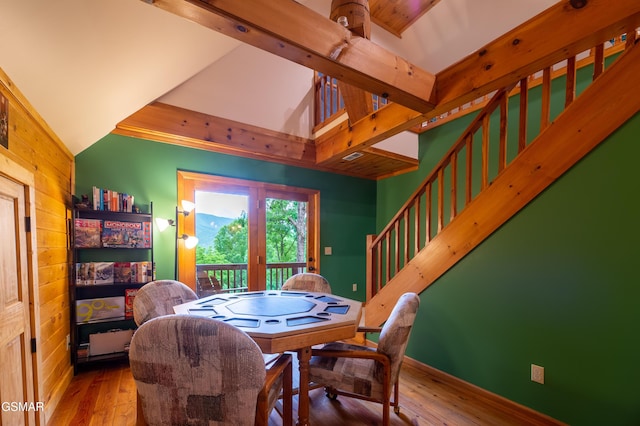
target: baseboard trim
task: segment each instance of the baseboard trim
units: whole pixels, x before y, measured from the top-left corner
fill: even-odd
[[[524,418],[537,418],[546,423],[553,425],[566,425],[566,424],[545,414],[513,401],[494,393],[440,370],[409,357],[405,356],[403,363],[427,374],[432,376],[439,381],[453,387],[465,389],[465,391],[476,394],[480,398],[488,400],[509,408],[515,413],[521,413]],[[374,342],[367,341],[367,346],[376,346]]]

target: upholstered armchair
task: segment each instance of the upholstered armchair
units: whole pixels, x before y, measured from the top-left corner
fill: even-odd
[[[204,317],[181,315],[169,315],[148,320],[141,325],[134,335],[130,350],[130,366],[137,387],[145,422],[150,425],[229,424],[241,426],[267,425],[270,411],[284,388],[284,425],[291,425],[291,359],[288,355],[280,356],[267,372],[261,351],[255,342],[244,332],[238,328],[218,320]]]
[[[314,292],[331,293],[332,291],[329,282],[321,275],[313,273],[299,273],[288,278],[282,285],[281,289],[289,291],[294,290],[300,290]]]
[[[173,306],[199,299],[194,291],[182,282],[171,280],[158,280],[146,284],[139,289],[134,299],[133,306],[133,312],[134,320],[138,326],[153,318],[164,315],[174,314]]]
[[[383,403],[383,426],[389,425],[389,409],[392,404],[395,412],[399,414],[398,395],[398,378],[406,347],[419,305],[419,296],[414,293],[406,293],[401,296],[381,330],[377,349],[358,345],[336,342],[327,344],[321,349],[312,349],[312,357],[310,361],[310,381],[323,385],[327,391],[327,396],[334,398],[338,395],[344,395],[361,399]],[[391,389],[395,387],[393,402],[391,402]]]

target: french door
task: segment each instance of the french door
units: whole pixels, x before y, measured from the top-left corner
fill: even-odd
[[[202,290],[197,284],[205,272],[215,287],[211,291],[251,291],[269,289],[278,289],[286,278],[295,273],[307,271],[319,272],[319,232],[319,192],[316,190],[179,171],[178,176],[178,199],[191,201],[196,204],[195,213],[179,219],[178,232],[197,236],[200,241],[196,250],[188,250],[178,244],[178,279],[193,287],[197,291]]]

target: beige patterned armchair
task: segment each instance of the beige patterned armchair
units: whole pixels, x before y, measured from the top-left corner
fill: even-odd
[[[133,310],[134,320],[138,326],[153,318],[164,315],[174,314],[173,306],[199,299],[194,291],[182,282],[173,280],[157,280],[146,284],[139,289],[134,299],[133,306]]]
[[[294,290],[302,290],[312,292],[332,293],[331,287],[328,281],[321,275],[313,273],[299,273],[288,278],[283,284],[281,289],[289,291]]]
[[[358,345],[336,342],[327,344],[321,349],[312,349],[312,357],[310,361],[310,381],[325,386],[328,396],[334,398],[338,395],[343,395],[383,403],[383,426],[389,425],[389,409],[392,404],[395,412],[399,414],[398,395],[398,378],[406,347],[419,305],[419,296],[414,293],[405,293],[399,299],[382,329],[377,349]],[[393,402],[391,402],[391,388],[395,388]]]
[[[202,317],[183,315],[167,315],[150,320],[141,325],[134,335],[129,354],[131,369],[137,387],[146,424],[171,426],[193,424],[250,426],[267,424],[269,414],[277,398],[284,389],[285,425],[291,425],[291,358],[287,355],[282,355],[270,369],[266,372],[262,354],[256,343],[242,330],[218,320]]]

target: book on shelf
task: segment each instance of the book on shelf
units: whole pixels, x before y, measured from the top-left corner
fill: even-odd
[[[76,264],[76,285],[91,285],[114,284],[114,262],[84,262]]]
[[[133,303],[136,295],[138,291],[138,289],[126,289],[125,292],[125,319],[129,319],[133,318]]]
[[[142,261],[138,262],[131,262],[131,283],[145,283],[153,281],[155,271],[153,263],[149,261]]]
[[[115,262],[114,265],[115,282],[120,283],[131,283],[132,279],[131,262],[127,262],[121,261],[123,262]]]
[[[102,247],[129,248],[151,248],[151,222],[134,222],[114,221],[104,220],[102,230]]]
[[[92,202],[94,210],[98,210],[120,212],[133,212],[134,198],[135,196],[108,189],[101,188],[94,186],[92,190]]]
[[[124,296],[119,296],[115,297],[99,298],[76,300],[76,323],[85,323],[115,319],[124,318],[125,308],[125,300]]]
[[[93,262],[95,265],[94,269],[95,271],[95,279],[94,284],[114,284],[114,262]]]
[[[101,247],[101,233],[102,221],[97,219],[75,218],[74,221],[74,244],[76,248],[97,248]]]

